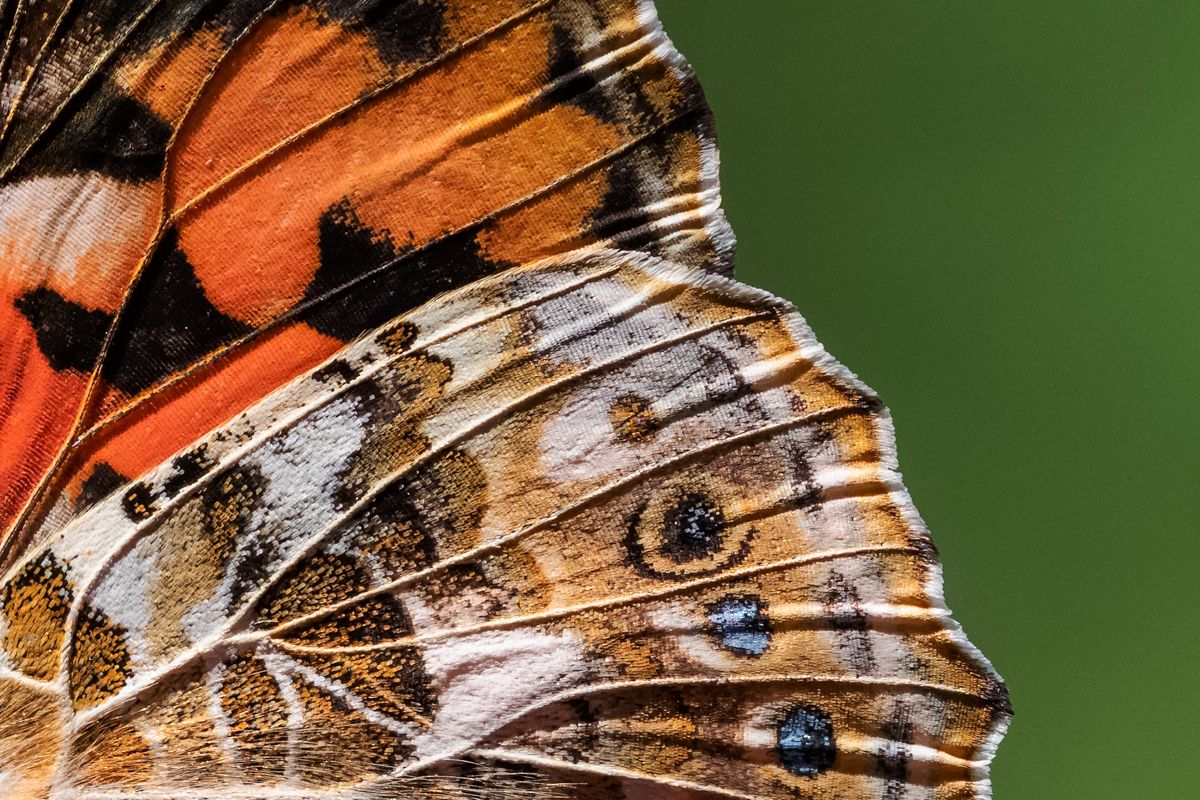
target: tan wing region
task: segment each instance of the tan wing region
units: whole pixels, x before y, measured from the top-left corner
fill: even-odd
[[[80,0],[55,3],[20,0],[0,8],[10,32],[0,68],[0,303],[0,524],[8,528],[7,561],[94,502],[384,321],[445,291],[521,263],[583,247],[617,245],[728,273],[733,242],[721,214],[708,109],[690,72],[663,34],[648,3],[637,0],[411,0],[402,3],[337,0]]]
[[[576,798],[611,800],[762,798],[965,800],[990,796],[986,768],[1009,713],[1003,684],[947,615],[934,548],[897,474],[890,421],[876,397],[826,354],[791,307],[763,293],[711,274],[641,254],[605,249],[559,257],[485,278],[382,326],[85,512],[13,568],[0,591],[4,670],[0,688],[0,752],[19,797]],[[27,708],[54,719],[37,751],[24,746]]]

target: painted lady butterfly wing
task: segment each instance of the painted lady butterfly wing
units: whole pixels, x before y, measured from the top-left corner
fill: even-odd
[[[17,798],[472,797],[977,799],[990,795],[986,767],[1009,715],[1004,685],[947,615],[935,551],[897,475],[890,422],[877,397],[827,355],[789,305],[731,280],[732,239],[720,210],[710,116],[694,79],[643,0],[294,0],[0,1],[0,131],[0,515],[8,524],[0,598],[0,795]]]

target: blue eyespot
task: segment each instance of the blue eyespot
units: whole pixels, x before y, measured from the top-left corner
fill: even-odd
[[[713,627],[713,632],[722,646],[738,655],[754,657],[762,655],[769,646],[772,634],[770,620],[767,615],[765,603],[757,597],[747,596],[725,597],[707,608],[707,616]]]
[[[815,776],[825,771],[834,763],[836,756],[836,744],[832,722],[828,714],[813,706],[801,705],[793,708],[781,722],[778,729],[778,750],[781,763],[791,773],[798,776]]]

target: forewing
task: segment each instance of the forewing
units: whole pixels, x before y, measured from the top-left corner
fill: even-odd
[[[7,344],[0,358],[0,523],[19,525],[5,544],[8,560],[120,484],[156,465],[270,391],[329,357],[349,341],[440,293],[540,257],[601,244],[651,252],[716,271],[730,270],[732,239],[720,213],[710,116],[695,81],[658,26],[650,6],[636,0],[412,0],[405,2],[170,0],[137,3],[80,0],[22,5],[5,92],[11,97],[0,147],[0,333]]]

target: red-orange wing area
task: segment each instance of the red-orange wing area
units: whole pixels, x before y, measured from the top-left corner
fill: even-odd
[[[710,116],[699,88],[644,3],[637,0],[413,0],[397,3],[116,0],[51,4],[44,14],[7,15],[0,74],[3,118],[0,163],[0,522],[9,529],[8,556],[366,332],[444,291],[539,257],[600,245],[642,250],[721,272],[732,268],[732,240],[720,210]]]

